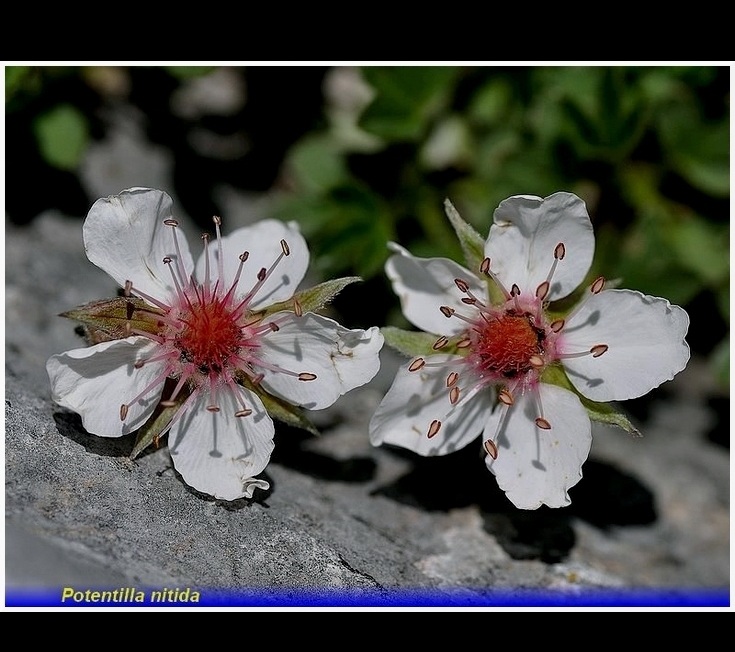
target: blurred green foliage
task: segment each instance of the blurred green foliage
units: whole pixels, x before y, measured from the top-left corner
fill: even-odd
[[[621,286],[666,298],[685,307],[705,293],[713,298],[723,324],[729,323],[729,73],[726,67],[457,67],[383,67],[362,68],[359,72],[371,98],[353,110],[351,119],[335,114],[320,133],[309,133],[291,149],[286,165],[291,185],[277,212],[282,216],[298,216],[314,246],[316,261],[325,275],[356,273],[368,279],[381,273],[387,254],[385,241],[395,239],[418,255],[463,258],[442,207],[446,197],[483,236],[488,232],[495,206],[513,194],[547,195],[560,190],[575,192],[587,202],[597,235],[596,261],[590,274],[620,279]],[[719,380],[727,387],[729,376],[729,334],[712,342],[712,357]]]
[[[575,192],[587,202],[597,236],[596,258],[590,274],[619,279],[621,286],[664,297],[693,311],[712,306],[714,312],[691,313],[701,341],[711,336],[705,349],[724,388],[729,384],[729,67],[719,66],[426,66],[377,66],[330,69],[325,85],[322,119],[301,134],[287,150],[269,205],[275,217],[298,220],[309,242],[315,272],[325,278],[359,275],[369,282],[382,280],[388,240],[396,240],[417,255],[462,258],[458,242],[443,209],[446,197],[479,233],[487,235],[495,206],[513,194],[547,195],[560,190]],[[9,66],[5,68],[6,116],[33,106],[32,134],[38,151],[48,166],[72,172],[79,164],[95,130],[90,108],[47,92],[63,78],[75,77],[102,97],[125,99],[125,80],[108,68]],[[160,67],[172,82],[159,85],[161,94],[217,69],[205,66]],[[403,326],[395,299],[388,290],[380,300],[386,323]],[[293,106],[275,106],[269,119],[282,121],[305,109],[294,96]],[[720,327],[711,326],[713,314]]]

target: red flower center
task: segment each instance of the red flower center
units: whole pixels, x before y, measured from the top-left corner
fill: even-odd
[[[507,312],[499,316],[487,319],[483,328],[476,333],[476,340],[473,347],[473,355],[476,359],[477,368],[482,372],[488,372],[510,378],[528,371],[532,368],[531,357],[543,353],[542,345],[543,331],[534,327],[527,315]]]

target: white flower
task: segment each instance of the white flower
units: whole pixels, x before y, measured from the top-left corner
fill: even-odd
[[[392,444],[426,456],[447,454],[468,445],[482,435],[487,466],[508,498],[519,508],[558,507],[571,503],[567,491],[583,477],[581,469],[591,447],[590,403],[631,399],[645,394],[685,368],[690,354],[685,338],[690,320],[686,312],[668,301],[629,290],[604,289],[604,278],[596,279],[580,301],[565,316],[549,312],[549,303],[568,296],[585,280],[594,255],[594,234],[584,202],[573,194],[560,192],[543,199],[533,196],[512,196],[497,207],[487,240],[473,243],[467,226],[447,201],[447,212],[465,246],[478,245],[474,272],[446,258],[419,259],[396,244],[385,268],[408,321],[433,337],[426,351],[402,367],[369,424],[372,445]]]
[[[294,296],[310,262],[307,246],[296,225],[268,219],[222,237],[215,217],[216,247],[204,235],[204,250],[195,267],[185,238],[177,237],[178,223],[172,217],[172,199],[162,191],[136,187],[94,203],[84,223],[83,234],[87,257],[125,288],[127,298],[103,304],[106,318],[114,317],[118,305],[124,306],[123,331],[94,345],[52,356],[47,363],[54,401],[80,414],[85,428],[96,436],[119,437],[151,424],[157,407],[169,419],[155,427],[155,440],[168,433],[168,444],[174,465],[189,486],[227,501],[252,495],[255,488],[267,488],[269,483],[255,477],[265,469],[274,446],[271,410],[299,421],[291,405],[317,410],[333,404],[343,394],[370,381],[377,372],[383,339],[378,328],[348,330],[333,320],[306,310],[313,304],[320,306],[346,284],[334,281]],[[85,320],[98,306],[67,314]],[[115,319],[95,321],[104,326]]]

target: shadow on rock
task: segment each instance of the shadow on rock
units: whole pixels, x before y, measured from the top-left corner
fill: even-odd
[[[303,444],[314,436],[305,431],[279,424],[276,433],[276,444],[270,461],[322,480],[352,483],[363,483],[372,479],[376,471],[376,463],[371,457],[355,457],[340,459],[305,449]]]
[[[556,509],[543,506],[536,510],[519,510],[514,507],[499,488],[476,447],[469,446],[446,456],[423,458],[399,449],[391,449],[392,453],[412,460],[414,465],[411,471],[394,482],[373,492],[401,503],[429,511],[445,511],[476,505],[480,510],[485,530],[496,538],[505,551],[514,559],[538,559],[546,563],[557,563],[566,559],[576,542],[572,519],[579,517],[600,528],[624,525],[652,524],[656,517],[652,492],[636,479],[607,464],[590,460],[585,463],[583,480],[570,491],[572,506]]]
[[[87,433],[82,424],[81,419],[77,414],[64,412],[55,412],[53,416],[59,433],[65,437],[84,447],[87,452],[108,457],[128,457],[131,453],[135,444],[135,433],[119,437],[101,437]]]

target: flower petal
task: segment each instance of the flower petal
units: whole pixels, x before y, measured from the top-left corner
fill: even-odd
[[[485,249],[485,255],[491,259],[491,268],[508,290],[516,283],[524,294],[535,293],[537,287],[546,280],[554,261],[554,253],[558,243],[564,243],[565,257],[559,261],[554,273],[547,299],[554,300],[567,296],[582,283],[592,263],[594,252],[594,237],[592,225],[584,202],[573,193],[559,192],[542,199],[538,197],[522,195],[514,196],[502,201],[494,213],[494,223],[491,227]]]
[[[132,337],[125,339],[105,342],[89,347],[71,350],[51,357],[46,364],[52,390],[52,399],[58,404],[80,414],[85,429],[92,434],[107,437],[117,437],[131,433],[143,425],[159,401],[164,385],[163,378],[157,387],[130,406],[124,421],[120,417],[120,407],[123,402],[129,402],[138,395],[164,371],[165,363],[149,363],[136,370],[133,365],[136,361],[150,357],[158,345],[143,337]]]
[[[373,446],[388,444],[403,447],[423,456],[443,455],[459,450],[478,438],[491,411],[493,393],[489,390],[482,390],[452,405],[446,378],[454,369],[462,376],[462,366],[453,364],[462,358],[445,355],[427,357],[427,363],[421,370],[410,372],[407,364],[399,369],[393,383],[372,417],[369,426],[370,440]],[[441,423],[441,427],[432,437],[428,436],[430,426],[435,420]]]
[[[390,248],[397,253],[390,257],[386,263],[385,270],[401,303],[403,313],[410,322],[422,330],[440,335],[455,335],[466,329],[466,324],[458,319],[447,318],[440,310],[440,306],[448,306],[460,312],[467,313],[467,306],[460,300],[465,296],[457,287],[454,279],[461,279],[467,282],[472,292],[479,298],[484,299],[487,295],[487,288],[476,275],[454,261],[444,258],[417,258],[395,243],[389,243]]]
[[[283,252],[281,241],[286,241],[289,254],[283,257],[263,285],[257,292],[250,306],[254,310],[262,309],[271,304],[291,298],[304,277],[309,265],[309,253],[307,245],[295,222],[286,223],[270,219],[257,222],[249,226],[238,229],[227,236],[222,237],[223,265],[223,282],[225,291],[229,289],[237,273],[240,263],[240,256],[247,251],[248,257],[239,280],[237,297],[243,297],[256,285],[260,269],[269,270],[274,263]],[[218,278],[218,268],[219,252],[216,242],[211,242],[210,247],[210,278],[213,284]],[[203,253],[197,262],[196,274],[199,281],[204,284],[205,278],[206,260]]]
[[[590,355],[562,360],[570,380],[583,395],[595,401],[613,401],[639,397],[672,378],[686,366],[690,356],[689,346],[684,339],[688,330],[689,317],[686,311],[664,299],[645,295],[637,291],[612,289],[603,291],[596,295],[590,295],[580,309],[568,319],[563,331],[562,353],[588,352],[593,346],[601,344],[608,345],[608,350],[597,358]]]
[[[267,488],[267,482],[253,478],[267,467],[274,445],[274,425],[259,398],[254,393],[237,387],[244,405],[229,391],[222,391],[219,398],[220,412],[207,411],[208,395],[203,392],[196,396],[186,413],[173,425],[169,434],[169,449],[175,467],[189,486],[222,500],[232,500],[251,496],[255,487]],[[235,413],[245,407],[253,412],[248,416],[236,417]]]
[[[581,468],[588,456],[592,441],[590,420],[578,397],[568,390],[541,382],[538,387],[545,418],[551,425],[551,430],[542,430],[534,423],[539,414],[533,394],[527,393],[517,398],[498,434],[498,449],[497,460],[487,455],[486,462],[489,469],[496,477],[499,486],[515,506],[521,509],[535,509],[544,504],[554,508],[568,505],[571,501],[567,493],[582,477]],[[504,407],[496,410],[487,424],[483,436],[485,440],[494,438]]]
[[[261,369],[265,375],[262,384],[269,391],[297,405],[312,409],[320,409],[330,406],[343,394],[370,381],[378,372],[380,364],[379,353],[384,341],[379,329],[375,327],[365,330],[358,329],[350,330],[331,319],[312,313],[305,313],[301,318],[292,313],[278,312],[271,317],[279,323],[279,330],[262,337],[262,360],[268,365],[274,365],[296,374],[305,373],[315,374],[316,378],[312,380],[299,380],[297,376],[285,374],[265,367]]]
[[[172,265],[176,265],[176,252],[172,227],[164,225],[163,220],[172,218],[172,201],[169,195],[159,190],[143,188],[132,188],[117,195],[97,200],[91,208],[83,225],[83,236],[87,255],[90,261],[105,271],[122,287],[128,279],[132,282],[135,288],[155,298],[164,300],[175,292],[170,272],[162,260],[167,256],[173,259]],[[179,232],[178,239],[185,276],[188,280],[193,268],[193,261],[185,237]]]

